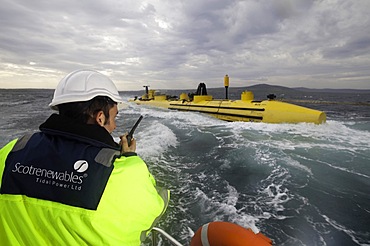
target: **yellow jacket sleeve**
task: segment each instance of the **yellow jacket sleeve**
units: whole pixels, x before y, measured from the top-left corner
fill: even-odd
[[[164,212],[167,207],[169,198],[169,191],[156,187],[155,180],[149,171],[146,164],[137,156],[130,157],[122,157],[116,160],[114,164],[114,168],[105,190],[98,208],[99,214],[96,218],[97,220],[95,226],[99,228],[110,240],[115,239],[119,242],[123,237],[125,243],[129,246],[128,242],[132,242],[132,245],[140,245],[140,237],[143,241],[147,233],[154,225],[154,224]],[[105,224],[100,222],[104,220]]]

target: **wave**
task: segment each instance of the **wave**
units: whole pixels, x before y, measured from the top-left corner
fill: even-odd
[[[32,102],[28,100],[22,100],[20,101],[0,101],[0,107],[8,107],[20,105],[29,104]]]

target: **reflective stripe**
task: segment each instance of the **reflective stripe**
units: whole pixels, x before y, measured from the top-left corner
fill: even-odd
[[[202,226],[201,237],[201,241],[203,246],[210,246],[208,239],[208,227],[209,223],[206,224]]]
[[[22,137],[23,138],[18,139],[12,150],[12,152],[18,151],[24,148],[28,142],[29,140],[32,136],[32,134],[28,134]]]
[[[98,163],[99,163],[107,167],[111,167],[114,161],[114,159],[120,155],[120,152],[116,150],[112,149],[104,148],[99,151],[94,160]]]

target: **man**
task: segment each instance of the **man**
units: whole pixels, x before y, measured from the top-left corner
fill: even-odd
[[[121,137],[120,144],[115,143],[110,133],[116,128],[115,118],[118,113],[117,104],[122,100],[113,82],[107,77],[97,72],[89,70],[80,70],[71,73],[61,80],[54,93],[53,99],[49,106],[59,111],[59,114],[52,114],[40,127],[40,131],[12,141],[0,150],[0,241],[2,245],[139,245],[167,208],[169,196],[169,191],[159,188],[142,159],[135,154],[136,142],[133,138],[129,147],[126,136]]]

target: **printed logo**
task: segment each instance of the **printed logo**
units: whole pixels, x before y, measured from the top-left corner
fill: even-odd
[[[24,165],[19,162],[15,163],[14,167],[11,171],[18,174],[27,175],[35,178],[35,182],[37,183],[54,186],[61,188],[74,190],[78,191],[82,190],[83,179],[89,175],[87,173],[83,173],[88,169],[88,162],[85,160],[78,160],[73,164],[74,171],[56,171],[51,169],[45,168],[36,167],[32,165],[28,166],[29,165]]]
[[[84,160],[79,160],[77,161],[76,161],[74,165],[74,169],[79,173],[85,172],[88,168],[88,162]]]

